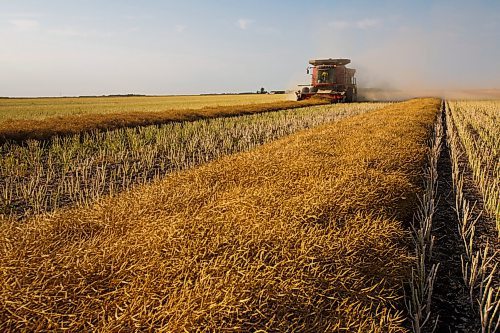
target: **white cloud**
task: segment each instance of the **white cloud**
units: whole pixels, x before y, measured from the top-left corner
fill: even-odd
[[[49,29],[47,32],[51,34],[68,37],[86,37],[90,34],[89,33],[81,31],[71,28],[63,28],[59,29]]]
[[[9,20],[9,23],[13,25],[16,29],[23,31],[27,31],[34,30],[38,29],[39,25],[39,21],[32,19],[12,19],[14,20]]]
[[[88,30],[69,27],[63,27],[59,28],[55,28],[44,30],[44,32],[54,36],[76,38],[110,38],[114,37],[119,34],[114,31],[99,31],[94,29]],[[138,27],[130,27],[132,28],[125,29],[120,32],[123,34],[127,34],[139,31]]]
[[[337,30],[341,30],[349,28],[351,25],[351,23],[347,21],[333,21],[328,23],[328,26],[333,28]]]
[[[360,29],[368,29],[377,27],[381,25],[381,20],[379,19],[364,19],[356,22],[356,27]]]
[[[336,30],[356,29],[365,30],[378,27],[382,25],[382,20],[373,18],[365,18],[367,19],[355,20],[351,21],[341,20],[332,21],[328,23],[328,26]]]
[[[185,31],[187,28],[187,26],[185,25],[177,24],[179,25],[175,25],[175,30],[177,33],[181,33]]]
[[[35,12],[2,12],[1,14],[0,12],[0,17],[10,18],[15,19],[38,18],[43,16],[43,14]]]
[[[123,15],[122,17],[127,20],[148,20],[153,18],[153,16],[149,15],[142,15],[134,14],[130,15],[130,14],[128,15]]]
[[[253,20],[241,18],[239,20],[238,18],[237,24],[240,29],[245,30],[248,28],[251,23],[253,23]]]

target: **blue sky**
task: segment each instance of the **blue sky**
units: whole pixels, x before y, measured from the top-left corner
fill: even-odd
[[[287,89],[308,81],[305,71],[308,59],[322,57],[347,57],[352,59],[352,67],[357,68],[358,84],[369,87],[386,86],[397,88],[500,88],[500,0],[469,1],[458,0],[427,1],[394,0],[378,1],[275,1],[183,0],[170,1],[22,0],[10,1],[0,0],[0,96],[43,96],[121,94],[130,93],[159,94],[178,94],[253,91],[263,86],[268,89]]]

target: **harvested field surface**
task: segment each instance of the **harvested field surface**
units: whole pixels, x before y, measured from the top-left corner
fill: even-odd
[[[479,189],[483,200],[486,213],[490,215],[496,222],[498,234],[500,236],[500,101],[449,101],[451,120],[456,128],[461,143],[460,148],[464,152],[472,173],[474,182]]]
[[[243,95],[167,96],[141,96],[119,97],[89,97],[67,98],[16,98],[0,99],[0,122],[7,120],[38,120],[63,116],[85,116],[97,114],[108,114],[136,112],[160,112],[166,110],[197,109],[212,107],[266,103],[271,103],[291,100],[290,95],[247,94]]]
[[[0,143],[11,141],[20,142],[31,139],[40,140],[46,140],[56,136],[72,135],[86,132],[112,130],[127,127],[157,125],[174,122],[191,121],[202,119],[237,116],[282,110],[318,105],[327,104],[325,100],[315,99],[297,102],[293,101],[284,101],[272,103],[266,103],[212,107],[207,107],[199,109],[174,109],[155,112],[132,112],[101,114],[94,114],[86,116],[68,116],[52,118],[47,118],[43,120],[13,120],[0,123]]]
[[[137,184],[142,184],[164,176],[168,172],[189,168],[235,152],[245,151],[267,142],[300,130],[373,110],[388,105],[381,103],[360,103],[358,104],[340,104],[319,106],[227,118],[220,118],[135,128],[125,128],[113,131],[97,132],[63,138],[55,137],[46,142],[30,141],[24,145],[6,143],[0,146],[0,214],[21,218],[38,213],[51,211],[59,207],[77,204],[89,204],[104,195],[112,194]]]
[[[469,302],[467,290],[463,281],[460,258],[463,251],[463,242],[459,235],[459,223],[455,211],[455,198],[453,194],[452,160],[448,146],[444,145],[438,161],[438,170],[439,176],[436,193],[437,202],[434,217],[434,230],[433,235],[435,239],[432,252],[432,262],[440,265],[435,282],[432,307],[436,326],[438,332],[480,332],[473,307]],[[449,125],[445,120],[444,125],[447,130]],[[431,327],[435,325],[427,325]]]
[[[174,173],[161,180],[100,201],[88,208],[59,210],[52,214],[33,217],[22,223],[11,221],[0,222],[0,331],[21,330],[126,331],[158,329],[165,331],[256,331],[293,331],[404,332],[403,283],[408,280],[413,262],[408,229],[420,191],[429,135],[440,104],[437,99],[424,99],[395,104],[382,109],[297,133],[247,152],[225,157],[193,169]]]
[[[440,172],[444,177],[438,193],[441,198],[437,211],[436,235],[437,241],[434,247],[435,256],[442,268],[436,282],[435,306],[441,317],[437,330],[485,332],[497,332],[500,328],[500,277],[498,273],[500,258],[498,219],[499,179],[499,152],[500,128],[498,124],[498,110],[500,105],[498,101],[451,101],[445,104],[446,134],[448,144],[444,150]]]

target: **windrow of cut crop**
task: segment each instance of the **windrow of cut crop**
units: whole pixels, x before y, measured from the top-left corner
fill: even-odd
[[[156,112],[133,112],[102,114],[91,114],[84,116],[71,116],[55,117],[38,120],[13,120],[0,122],[0,143],[11,142],[22,142],[30,139],[35,140],[47,140],[55,136],[64,136],[84,133],[94,131],[105,131],[128,127],[157,125],[174,122],[191,121],[202,119],[237,116],[297,108],[309,106],[327,104],[326,100],[316,99],[312,99],[304,101],[286,101],[270,103],[208,107],[197,109],[175,109]]]
[[[437,201],[438,171],[438,161],[440,157],[443,137],[443,127],[442,123],[444,103],[443,101],[442,106],[436,118],[433,131],[428,144],[429,148],[427,155],[427,164],[424,169],[424,190],[419,200],[419,206],[412,225],[414,244],[415,248],[414,253],[416,259],[412,271],[407,300],[407,307],[411,322],[413,332],[418,333],[430,331],[434,331],[438,323],[438,319],[432,312],[432,299],[436,277],[438,273],[439,263],[433,260],[433,249],[435,241],[435,237],[433,227]]]
[[[257,146],[297,131],[383,107],[384,103],[359,103],[328,105],[264,113],[238,117],[209,119],[190,122],[166,124],[159,126],[128,128],[98,133],[97,132],[69,137],[55,137],[45,142],[30,140],[25,145],[9,144],[0,145],[0,213],[17,219],[71,205],[89,205],[103,196],[117,193],[138,184],[143,184],[162,177],[169,172],[181,170],[214,160],[222,156],[251,149]]]
[[[416,207],[429,136],[440,100],[424,99],[395,104],[379,110],[297,133],[244,153],[228,156],[193,169],[174,173],[161,180],[104,200],[88,208],[71,209],[32,218],[22,224],[5,221],[0,224],[0,329],[4,331],[25,330],[122,331],[153,330],[174,331],[295,331],[404,332],[403,282],[409,280],[413,261],[408,227]]]

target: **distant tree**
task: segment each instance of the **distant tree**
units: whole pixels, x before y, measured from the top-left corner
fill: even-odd
[[[260,94],[264,94],[267,93],[267,92],[264,87],[261,87],[260,90]]]

